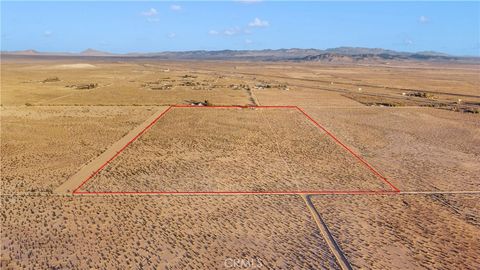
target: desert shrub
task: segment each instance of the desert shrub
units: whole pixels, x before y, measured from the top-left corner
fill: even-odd
[[[43,83],[54,82],[60,81],[61,80],[57,77],[49,77],[42,81]]]

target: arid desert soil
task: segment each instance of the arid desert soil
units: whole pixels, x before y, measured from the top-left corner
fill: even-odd
[[[343,108],[331,109],[306,107],[305,110],[339,137],[343,141],[355,148],[380,169],[393,184],[403,191],[430,191],[437,190],[460,191],[479,190],[480,184],[480,126],[480,116],[472,114],[461,114],[444,110],[429,108],[357,108],[353,109]]]
[[[391,190],[387,184],[325,132],[313,124],[308,118],[295,108],[262,108],[258,109],[246,108],[177,108],[172,109],[166,114],[149,130],[123,152],[103,170],[88,182],[82,190],[89,191],[131,191],[216,192],[220,191],[259,192],[356,190]]]
[[[60,268],[103,269],[129,268],[166,269],[211,269],[228,268],[231,259],[242,258],[250,260],[261,269],[338,269],[335,260],[326,245],[302,201],[298,196],[263,196],[189,197],[185,196],[135,197],[47,197],[13,196],[2,197],[1,220],[3,228],[1,236],[2,246],[2,264],[6,267],[15,267],[35,269]]]
[[[144,107],[83,107],[79,106],[61,107],[2,107],[1,114],[2,127],[1,140],[1,166],[2,172],[1,193],[32,192],[50,192],[72,174],[76,172],[80,166],[101,153],[111,144],[120,138],[127,132],[155,112],[152,108]]]
[[[197,100],[202,101],[206,99],[216,104],[231,104],[246,105],[252,103],[246,90],[239,88],[235,88],[230,85],[237,85],[243,81],[237,78],[228,77],[213,74],[203,75],[194,75],[189,71],[181,69],[169,69],[169,65],[154,65],[130,63],[92,63],[96,68],[65,68],[65,65],[77,65],[78,63],[62,64],[41,62],[32,64],[16,63],[2,65],[2,105],[22,105],[26,104],[45,105],[164,105],[184,103],[188,100]],[[98,84],[94,89],[76,89],[75,85]],[[46,80],[53,77],[59,79],[47,83]]]
[[[480,119],[479,66],[450,63],[399,63],[371,65],[279,62],[165,61],[113,59],[1,59],[1,206],[1,269],[47,269],[51,268],[94,269],[229,269],[233,260],[250,263],[250,269],[261,264],[263,269],[340,269],[338,253],[355,269],[479,269]],[[123,141],[155,114],[171,105],[199,103],[206,105],[297,105],[399,188],[400,193],[351,195],[347,194],[313,195],[294,193],[301,189],[366,190],[391,189],[297,111],[252,109],[172,109],[81,190],[94,191],[126,191],[152,189],[172,191],[238,190],[261,191],[289,190],[293,195],[138,195],[72,194],[72,188],[57,192],[73,175],[91,170],[90,164],[117,152],[116,144]],[[333,249],[329,238],[339,245]]]
[[[407,195],[383,196],[378,195],[362,196],[314,196],[312,200],[347,257],[355,268],[360,269],[368,268],[379,269],[476,269],[480,268],[480,258],[477,253],[480,248],[479,195],[459,195],[455,194],[443,195],[416,195]]]

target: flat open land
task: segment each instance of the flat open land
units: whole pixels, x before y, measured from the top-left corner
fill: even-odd
[[[153,265],[157,268],[182,269],[212,269],[224,267],[226,259],[244,258],[253,259],[254,264],[271,269],[281,268],[340,269],[299,196],[270,196],[187,197],[183,196],[147,197],[88,197],[70,198],[40,197],[2,197],[2,247],[3,263],[13,267],[42,269],[57,268],[110,269],[123,265],[128,268],[142,268]],[[47,228],[44,223],[49,222]]]
[[[88,182],[81,190],[93,192],[119,192],[123,191],[152,192],[255,192],[330,191],[361,190],[365,191],[390,189],[386,183],[331,137],[312,123],[308,118],[295,108],[189,108],[175,107],[159,119],[152,128],[127,148],[113,161]]]
[[[50,192],[72,174],[76,172],[80,166],[101,153],[109,146],[120,138],[150,115],[156,112],[147,107],[126,107],[72,106],[62,107],[42,106],[10,107],[2,107],[1,114],[2,125],[1,142],[1,166],[2,172],[1,193],[34,192]]]
[[[360,153],[369,161],[377,166],[392,183],[402,191],[454,191],[477,190],[480,186],[480,154],[480,121],[478,114],[458,114],[443,110],[428,108],[345,108],[329,109],[314,107],[305,107],[306,111],[347,144]]]
[[[413,269],[417,268],[436,269],[478,269],[480,265],[480,258],[477,253],[480,248],[480,236],[479,232],[480,220],[479,194],[470,195],[446,194],[382,196],[378,195],[368,196],[352,196],[334,197],[327,195],[322,197],[316,196],[312,200],[327,224],[335,238],[354,267],[360,269],[370,268],[381,269],[390,268],[392,264],[401,269]]]
[[[0,268],[48,269],[53,268],[104,269],[124,268],[143,269],[416,269],[478,269],[480,265],[480,177],[480,65],[438,62],[397,62],[366,65],[300,62],[170,61],[131,58],[1,57],[1,143]],[[265,106],[292,106],[283,108]]]

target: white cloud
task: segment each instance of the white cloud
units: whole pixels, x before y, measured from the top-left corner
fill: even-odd
[[[221,30],[221,31],[214,30],[210,30],[208,33],[208,34],[213,35],[222,35],[226,36],[243,35],[247,35],[252,33],[251,29],[243,28],[237,26],[238,27],[233,27]]]
[[[150,17],[156,16],[158,15],[158,11],[154,8],[150,8],[150,9],[141,13],[143,16]]]
[[[218,35],[231,36],[239,34],[246,32],[245,31],[238,27],[231,27],[233,28],[229,28],[219,31],[215,30],[211,30],[207,33],[210,35]]]
[[[47,31],[44,31],[43,36],[46,37],[51,37],[53,34],[53,32],[49,30],[45,30]]]
[[[158,11],[154,8],[150,8],[150,9],[141,13],[142,16],[146,17],[147,22],[158,22],[159,20],[158,15]]]
[[[176,33],[169,33],[168,36],[168,38],[172,39],[176,37]]]
[[[248,45],[253,43],[253,41],[249,39],[245,39],[245,44],[247,44]]]
[[[418,22],[422,24],[425,24],[429,22],[429,18],[426,16],[423,15],[419,17]]]
[[[234,28],[229,28],[224,30],[223,33],[224,35],[231,36],[239,34],[243,32],[241,28],[239,27],[232,27]]]
[[[258,18],[255,18],[253,21],[248,24],[251,27],[267,27],[269,26],[269,22],[265,20],[262,20]]]
[[[174,5],[176,4],[172,5],[171,4],[170,9],[173,11],[179,11],[183,8],[179,5]]]
[[[414,44],[413,40],[412,40],[408,38],[407,37],[404,41],[404,45],[409,46]]]

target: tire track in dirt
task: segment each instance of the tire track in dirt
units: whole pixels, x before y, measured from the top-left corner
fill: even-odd
[[[337,260],[340,267],[344,270],[351,270],[352,268],[349,262],[341,249],[336,242],[333,236],[330,232],[326,224],[321,217],[319,213],[316,209],[312,202],[311,203],[310,195],[301,195],[302,199],[304,200],[316,223],[324,239]]]
[[[78,187],[83,184],[85,180],[91,176],[94,173],[103,165],[116,155],[130,142],[136,138],[139,134],[144,132],[159,116],[167,111],[171,107],[163,106],[150,117],[141,124],[136,127],[119,140],[114,143],[104,152],[89,162],[85,164],[73,175],[66,181],[61,185],[54,190],[54,193],[59,194],[70,194]]]

